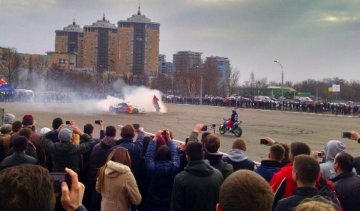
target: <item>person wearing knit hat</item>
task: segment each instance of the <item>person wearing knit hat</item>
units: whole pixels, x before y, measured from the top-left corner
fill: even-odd
[[[25,115],[23,117],[22,124],[25,126],[30,126],[34,125],[34,117],[30,114]]]
[[[71,142],[73,133],[73,129],[70,127],[66,126],[60,130],[58,136],[59,141],[64,142]]]
[[[40,129],[40,134],[41,136],[45,136],[45,134],[51,131],[51,129],[46,127],[44,127]]]
[[[11,113],[5,113],[4,118],[3,124],[12,124],[15,120],[15,115]]]
[[[321,174],[324,179],[331,179],[337,176],[333,166],[334,160],[337,153],[341,152],[346,151],[346,145],[340,141],[338,140],[329,140],[325,148],[325,162],[320,164],[320,170]]]

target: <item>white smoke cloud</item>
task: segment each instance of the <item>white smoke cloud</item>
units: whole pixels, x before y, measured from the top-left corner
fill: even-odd
[[[134,86],[123,86],[119,93],[121,97],[107,96],[107,98],[96,103],[96,108],[102,111],[108,111],[110,106],[115,105],[119,103],[124,102],[130,105],[133,105],[146,112],[157,112],[153,104],[153,99],[154,95],[159,99],[160,113],[167,113],[167,109],[161,99],[162,94],[159,90],[155,90],[147,88],[142,86],[138,87]]]

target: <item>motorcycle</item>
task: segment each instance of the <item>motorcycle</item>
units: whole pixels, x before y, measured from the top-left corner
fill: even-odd
[[[220,124],[219,131],[220,134],[225,134],[226,132],[230,132],[234,134],[236,137],[240,137],[242,134],[242,130],[240,126],[239,125],[243,122],[241,121],[235,122],[232,127],[231,130],[231,131],[227,129],[226,125],[229,120],[224,118],[224,122],[221,126]]]

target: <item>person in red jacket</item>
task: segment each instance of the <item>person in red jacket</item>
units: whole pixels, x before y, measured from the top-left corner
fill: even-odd
[[[310,155],[311,151],[309,146],[307,144],[300,142],[292,142],[290,146],[290,158],[291,162],[283,167],[276,173],[273,176],[270,181],[270,185],[274,193],[279,190],[280,186],[282,183],[284,178],[286,179],[284,192],[281,196],[281,198],[286,198],[293,195],[294,191],[297,187],[296,183],[292,180],[292,177],[293,163],[295,156],[303,154],[308,155]]]

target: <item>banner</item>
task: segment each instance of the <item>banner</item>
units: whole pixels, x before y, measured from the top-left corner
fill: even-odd
[[[340,92],[340,85],[338,84],[329,84],[328,88],[328,92]]]

